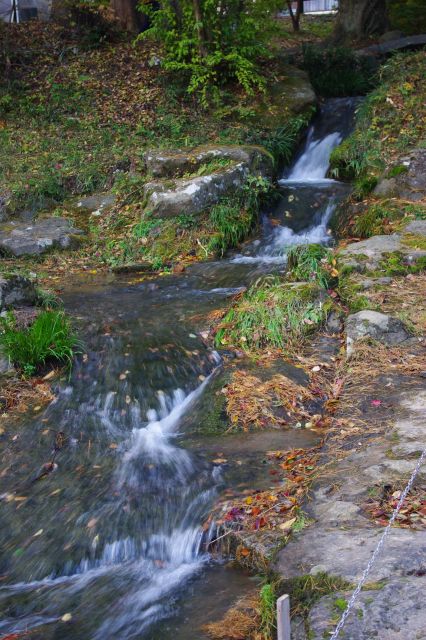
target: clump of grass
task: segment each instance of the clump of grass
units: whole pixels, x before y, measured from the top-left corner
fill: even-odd
[[[318,600],[324,596],[340,591],[350,589],[352,585],[349,582],[338,576],[332,576],[324,572],[313,575],[304,575],[282,583],[279,590],[289,594],[292,608],[292,616],[300,616],[306,619],[310,610]]]
[[[389,229],[389,224],[401,219],[404,215],[404,211],[399,207],[391,203],[379,203],[370,205],[361,215],[356,217],[353,228],[355,235],[361,238],[368,238],[377,234],[386,233]]]
[[[276,596],[274,584],[268,583],[260,589],[260,629],[264,639],[267,640],[274,638],[276,629]]]
[[[314,284],[305,284],[301,286],[295,286],[290,283],[286,283],[277,278],[271,278],[257,282],[226,315],[220,325],[216,335],[216,345],[233,344],[245,348],[259,348],[269,345],[290,351],[292,345],[300,342],[308,334],[325,320],[326,312],[324,305],[319,298],[319,287]]]
[[[338,292],[342,303],[346,305],[351,313],[356,313],[359,311],[366,309],[372,309],[375,305],[364,295],[360,294],[361,286],[350,278],[350,275],[346,275],[339,280]]]
[[[319,244],[311,244],[309,245],[302,245],[291,248],[288,254],[288,259],[289,277],[294,280],[307,281],[315,281],[320,286],[327,289],[333,279],[333,259],[332,252],[325,247]],[[335,273],[337,277],[337,270]]]
[[[13,313],[9,313],[6,318],[1,318],[1,328],[0,343],[3,347],[4,353],[15,365],[19,367],[26,376],[32,375],[49,362],[58,362],[70,366],[73,358],[81,349],[81,344],[72,329],[69,321],[64,312],[51,310],[41,312],[30,327],[20,330],[16,325],[16,321]]]

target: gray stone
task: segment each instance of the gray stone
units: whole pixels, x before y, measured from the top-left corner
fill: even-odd
[[[217,173],[191,179],[179,179],[174,181],[172,185],[162,182],[152,182],[145,185],[145,193],[147,200],[146,208],[159,218],[175,217],[181,214],[198,214],[216,203],[224,196],[241,188],[249,175],[249,170],[246,164],[240,163]]]
[[[56,217],[39,219],[35,223],[11,222],[0,224],[0,251],[8,255],[20,256],[25,255],[40,255],[54,248],[61,249],[70,249],[77,248],[80,244],[83,231],[73,227],[72,222],[67,219]]]
[[[194,173],[202,166],[212,161],[221,159],[244,164],[249,168],[251,172],[257,172],[272,178],[273,164],[270,154],[263,147],[254,146],[222,145],[218,146],[210,145],[195,148],[189,151],[175,150],[152,150],[145,153],[144,158],[147,170],[156,178],[181,176],[186,173]]]
[[[426,236],[426,220],[415,220],[410,223],[405,227],[404,232],[421,236]]]
[[[401,250],[401,237],[397,234],[390,235],[377,235],[362,241],[348,244],[344,249],[340,251],[340,256],[366,256],[366,262],[375,266],[383,258],[383,254]]]
[[[309,573],[320,563],[326,573],[333,575],[339,575],[351,582],[359,580],[383,531],[383,528],[371,528],[365,519],[364,529],[358,525],[356,529],[350,528],[340,528],[336,526],[323,527],[312,526],[293,538],[287,546],[279,552],[275,567],[284,578],[292,578]],[[386,543],[386,559],[376,562],[369,577],[372,581],[424,572],[426,568],[426,535],[421,532],[415,532],[405,529],[394,528]],[[410,554],[405,552],[410,548]]]
[[[0,277],[0,310],[6,309],[21,305],[30,304],[30,305],[34,304],[37,298],[37,292],[34,282],[25,277],[17,275]]]
[[[342,327],[342,323],[341,318],[336,312],[332,311],[329,315],[326,322],[326,330],[331,333],[333,334],[340,333]]]
[[[367,278],[363,280],[360,281],[360,285],[364,290],[368,290],[374,288],[375,286],[386,285],[390,284],[392,281],[392,277],[380,277],[378,278],[370,278],[372,279]]]
[[[426,638],[426,610],[423,605],[423,598],[426,588],[426,576],[411,576],[398,581],[392,581],[380,589],[361,592],[356,602],[353,613],[346,620],[341,636],[346,640],[371,640],[375,637],[379,640],[418,640]],[[333,621],[340,612],[335,603],[337,599],[349,599],[351,592],[341,592],[322,598],[312,609],[309,616],[308,624],[312,640],[323,640],[334,629],[335,625]]]
[[[398,193],[398,186],[396,178],[382,178],[375,187],[373,191],[374,195],[379,196],[384,198],[395,197]]]
[[[375,194],[384,197],[393,197],[397,196],[412,201],[419,201],[425,198],[426,194],[426,149],[418,148],[413,150],[405,157],[401,158],[400,162],[405,166],[407,170],[392,178],[384,178],[380,180],[374,191]]]
[[[8,217],[8,211],[7,207],[10,195],[10,193],[6,191],[2,191],[1,193],[0,191],[0,222],[1,222],[5,221]]]
[[[346,324],[347,346],[347,352],[349,356],[353,350],[353,342],[364,337],[368,337],[388,345],[393,345],[400,344],[411,337],[407,331],[403,323],[397,318],[371,310],[363,310],[359,312],[348,316]]]

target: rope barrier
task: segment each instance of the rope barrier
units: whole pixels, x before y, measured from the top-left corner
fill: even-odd
[[[337,640],[338,636],[344,625],[366,580],[377,557],[380,553],[392,526],[409,492],[420,469],[426,458],[426,449],[424,449],[412,473],[407,485],[400,497],[387,526],[378,543],[363,573],[361,578],[348,603],[346,608],[339,621],[330,640]]]

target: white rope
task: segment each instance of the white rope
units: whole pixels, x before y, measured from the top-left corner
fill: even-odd
[[[382,548],[393,524],[403,504],[426,457],[426,449],[424,449],[410,478],[406,487],[400,497],[387,526],[378,543],[363,573],[361,578],[348,603],[346,608],[341,617],[330,640],[337,640],[340,632],[343,627],[366,580],[374,563]]]

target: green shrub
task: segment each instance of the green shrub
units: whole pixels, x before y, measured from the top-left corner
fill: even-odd
[[[389,8],[389,17],[392,29],[396,29],[401,30],[404,34],[409,35],[426,32],[426,13],[424,0],[388,0]]]
[[[291,248],[288,253],[288,263],[289,275],[293,280],[308,281],[314,281],[324,288],[328,288],[333,278],[331,274],[332,254],[330,250],[319,244],[312,244],[308,245],[302,245]]]
[[[269,345],[288,350],[296,344],[300,344],[304,337],[310,333],[324,321],[326,316],[326,311],[319,297],[320,293],[317,285],[313,284],[298,286],[283,282],[276,277],[257,282],[226,315],[219,327],[215,340],[218,347],[227,344],[236,344],[243,347],[253,348],[260,348]]]
[[[198,93],[205,106],[212,98],[217,100],[219,87],[236,80],[250,94],[256,88],[263,88],[264,83],[257,66],[259,59],[271,56],[268,47],[272,31],[275,27],[274,17],[276,12],[281,6],[278,1],[262,0],[245,4],[237,0],[225,0],[221,2],[214,0],[200,0],[196,3],[191,0],[182,0],[178,3],[163,1],[154,4],[148,0],[141,0],[140,10],[150,18],[150,28],[138,37],[151,37],[163,47],[163,66],[168,70],[178,73],[187,79],[188,93]],[[198,8],[199,15],[195,15]]]
[[[82,345],[73,332],[69,321],[63,311],[42,311],[30,327],[20,330],[16,325],[16,321],[12,312],[5,318],[1,319],[2,334],[0,336],[0,343],[3,347],[5,355],[27,375],[32,375],[39,369],[49,362],[59,362],[70,366],[74,355],[80,351]]]
[[[309,44],[305,44],[303,48],[304,67],[308,72],[313,86],[316,92],[325,97],[356,95],[361,95],[366,93],[373,87],[376,68],[375,63],[369,58],[365,56],[359,56],[351,49],[343,47],[323,47]]]

